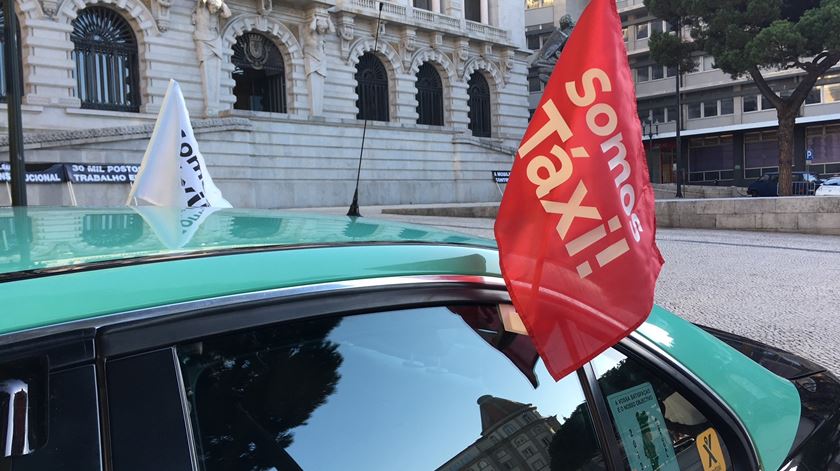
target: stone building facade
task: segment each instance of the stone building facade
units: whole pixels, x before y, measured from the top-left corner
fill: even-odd
[[[361,173],[361,205],[490,201],[500,198],[490,170],[508,169],[528,121],[527,58],[522,4],[500,0],[397,0],[382,3],[381,23],[376,40],[379,2],[372,0],[151,0],[22,0],[17,3],[23,58],[23,115],[27,163],[139,164],[170,78],[180,82],[201,148],[217,186],[234,206],[271,208],[346,205],[353,195],[364,121],[368,116],[366,145]],[[122,205],[128,192],[128,184],[29,184],[30,204]],[[0,105],[0,126],[6,121],[5,105]],[[7,192],[0,192],[0,204],[8,204]]]

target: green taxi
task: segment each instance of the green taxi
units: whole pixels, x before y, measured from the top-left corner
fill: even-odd
[[[658,307],[636,332],[558,383],[552,380],[519,323],[502,279],[495,242],[418,226],[361,219],[249,210],[97,209],[0,209],[0,413],[1,470],[223,471],[414,470],[820,470],[840,467],[839,383],[827,370],[796,356],[750,340],[690,324]]]

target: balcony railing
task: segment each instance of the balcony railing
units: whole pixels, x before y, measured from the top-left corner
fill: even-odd
[[[507,40],[507,32],[500,28],[477,22],[466,20],[466,28],[468,32],[477,33],[486,37]]]
[[[466,33],[470,36],[477,36],[481,39],[506,43],[510,41],[509,35],[506,30],[486,24],[461,19],[423,9],[387,2],[383,2],[383,16],[389,20],[410,24],[417,24],[435,30],[453,33]],[[344,0],[340,5],[374,17],[378,14],[380,0]]]
[[[644,7],[644,0],[617,0],[617,9],[620,11],[629,9],[633,8]]]

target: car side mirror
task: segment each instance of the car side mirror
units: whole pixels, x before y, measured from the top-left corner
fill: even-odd
[[[36,358],[0,365],[0,445],[4,458],[26,455],[44,446],[47,440],[48,364],[46,358]]]

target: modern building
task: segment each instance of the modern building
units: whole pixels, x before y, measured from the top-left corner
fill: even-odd
[[[684,181],[693,184],[745,185],[764,174],[778,170],[777,119],[775,109],[763,99],[757,88],[749,78],[735,80],[715,67],[712,56],[699,54],[695,58],[698,70],[683,76],[682,133]],[[655,182],[670,183],[676,179],[676,82],[675,71],[656,64],[650,57],[648,40],[652,33],[670,29],[666,22],[649,15],[642,0],[617,0],[617,6],[622,21],[629,60],[635,82],[638,107],[644,130],[651,179]],[[803,106],[795,130],[795,170],[807,170],[822,174],[840,173],[840,70],[822,78]],[[538,49],[566,13],[577,19],[588,1],[584,0],[528,0],[526,7],[526,43],[531,50]],[[797,85],[797,71],[783,71],[770,74],[772,88],[783,94]],[[530,110],[536,109],[543,87],[532,73],[529,77]],[[806,165],[806,151],[813,150],[814,160]]]
[[[527,56],[522,5],[502,0],[231,0],[27,0],[18,0],[23,76],[23,123],[26,136],[26,159],[34,170],[56,169],[55,164],[73,164],[96,171],[141,161],[170,78],[180,82],[198,141],[217,186],[235,207],[290,207],[347,205],[352,198],[367,119],[365,148],[361,171],[360,198],[362,206],[374,204],[492,201],[500,197],[490,171],[509,168],[527,124]],[[129,191],[124,176],[107,183],[66,183],[66,174],[28,184],[30,204],[123,204]],[[5,104],[0,104],[0,126],[6,127]],[[8,194],[0,190],[0,204],[8,204]]]

